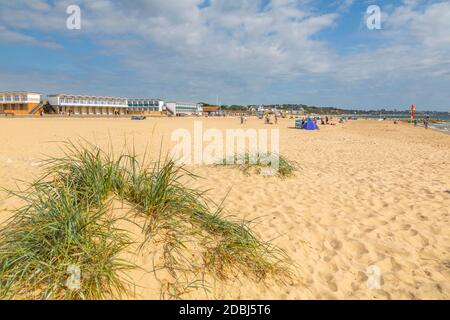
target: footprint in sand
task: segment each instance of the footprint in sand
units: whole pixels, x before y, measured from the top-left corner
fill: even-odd
[[[327,284],[329,288],[332,292],[336,292],[338,291],[338,287],[335,281],[334,277],[328,281],[327,280]]]
[[[330,274],[322,274],[321,276],[329,290],[333,292],[337,292],[338,291],[338,287],[336,283],[336,280],[334,276]]]
[[[421,242],[423,247],[427,247],[429,244],[429,240],[425,237],[421,235],[420,238],[421,238]]]
[[[336,250],[340,250],[342,247],[342,242],[336,239],[331,239],[333,240],[329,241],[329,245],[332,249]]]
[[[396,261],[392,256],[390,260],[391,264],[391,269],[393,272],[397,272],[401,270],[402,270],[402,266],[398,263]]]
[[[367,233],[365,234],[370,233],[376,229],[372,227],[369,228],[366,228],[364,231],[364,233]]]
[[[409,224],[405,224],[401,226],[401,230],[407,231],[407,230],[411,229],[411,225]]]
[[[327,251],[325,256],[321,259],[325,262],[327,263],[331,263],[330,262],[336,255],[334,251],[332,253],[331,251]]]
[[[351,241],[348,243],[348,247],[349,251],[353,253],[357,258],[361,258],[361,257],[369,252],[365,245],[362,243],[358,241]]]
[[[365,282],[363,283],[367,282],[368,278],[367,274],[361,271],[359,271],[356,277],[357,282],[361,283]]]

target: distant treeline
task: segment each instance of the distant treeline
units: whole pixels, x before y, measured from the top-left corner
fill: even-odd
[[[344,109],[332,107],[322,107],[312,106],[301,104],[278,104],[276,105],[221,105],[221,109],[225,111],[248,111],[252,109],[258,110],[261,107],[268,109],[274,109],[288,111],[304,111],[305,113],[322,114],[327,114],[331,115],[336,114],[381,115],[409,115],[411,110],[388,110],[384,109],[374,110],[350,109]],[[421,111],[417,110],[415,114],[432,115],[448,115],[448,112],[426,111]],[[203,104],[211,105],[207,103]]]

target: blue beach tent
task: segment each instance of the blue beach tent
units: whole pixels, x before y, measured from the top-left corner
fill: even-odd
[[[318,126],[314,121],[310,120],[308,121],[303,125],[303,129],[306,130],[319,130],[319,127]]]

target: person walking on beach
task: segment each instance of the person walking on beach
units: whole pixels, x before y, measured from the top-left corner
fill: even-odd
[[[244,117],[242,114],[240,118],[241,124],[242,126],[244,123]]]
[[[275,121],[275,124],[278,124],[278,117],[276,113],[275,115],[275,119],[274,117]]]
[[[425,129],[428,129],[429,123],[429,117],[426,117],[424,120],[424,125]]]

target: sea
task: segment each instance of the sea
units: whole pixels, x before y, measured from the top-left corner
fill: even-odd
[[[430,124],[430,128],[435,130],[445,132],[450,134],[450,121],[446,121],[448,122],[444,122],[434,123]]]
[[[430,123],[429,127],[432,129],[450,134],[450,114],[444,115],[446,114],[440,115],[431,115],[430,118],[431,120],[438,121],[436,122]],[[380,119],[384,118],[391,119],[410,119],[410,117],[406,115],[370,115],[366,116],[362,116],[362,117],[372,119]],[[420,126],[421,119],[422,120],[427,116],[425,115],[417,115],[416,118],[418,121]]]

